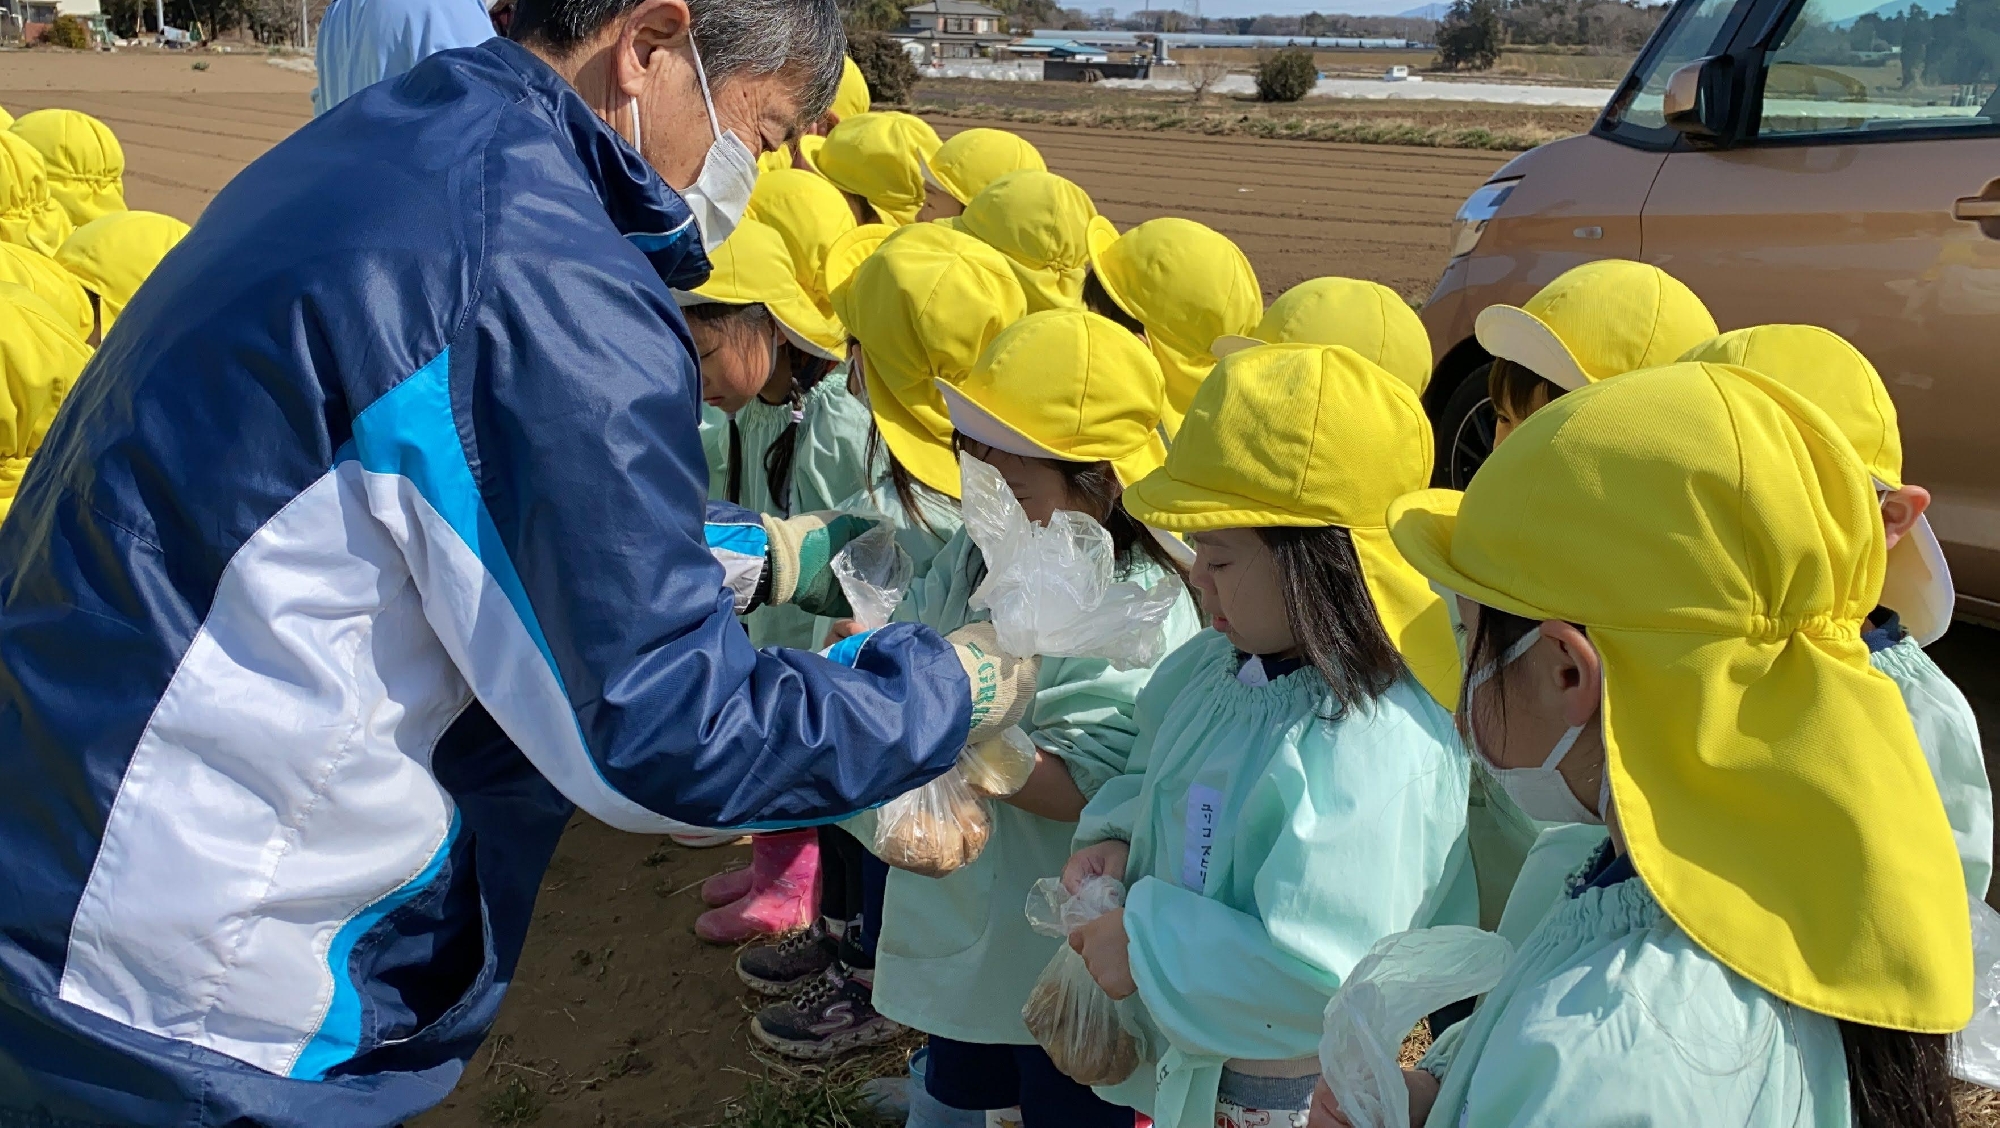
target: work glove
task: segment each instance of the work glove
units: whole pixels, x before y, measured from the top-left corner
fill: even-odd
[[[972,700],[972,727],[966,743],[975,746],[999,737],[1004,730],[1021,721],[1033,700],[1039,674],[1039,658],[1017,658],[1004,654],[997,645],[995,629],[989,621],[967,625],[947,637],[967,674]]]
[[[768,537],[769,604],[793,604],[813,614],[843,618],[853,613],[831,566],[831,561],[848,543],[872,529],[876,522],[864,517],[824,510],[783,519],[765,515],[762,520]]]

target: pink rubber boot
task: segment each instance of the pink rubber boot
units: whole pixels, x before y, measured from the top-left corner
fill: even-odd
[[[819,855],[816,830],[804,830],[759,835],[753,839],[750,892],[737,901],[700,915],[694,928],[699,938],[713,944],[736,944],[757,936],[784,934],[806,927],[815,916]]]
[[[753,868],[743,867],[718,873],[705,880],[700,887],[700,895],[704,903],[711,907],[721,907],[732,904],[750,893],[753,886]]]

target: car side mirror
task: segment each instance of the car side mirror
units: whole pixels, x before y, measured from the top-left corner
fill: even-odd
[[[1665,124],[1694,141],[1715,144],[1723,143],[1728,133],[1726,112],[1731,76],[1732,60],[1727,56],[1711,56],[1690,62],[1670,74],[1663,94],[1662,113]]]

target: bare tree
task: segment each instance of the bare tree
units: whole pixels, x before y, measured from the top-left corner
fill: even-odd
[[[1181,64],[1180,74],[1192,91],[1194,104],[1199,105],[1204,102],[1209,91],[1229,74],[1229,63],[1219,60],[1199,59]]]

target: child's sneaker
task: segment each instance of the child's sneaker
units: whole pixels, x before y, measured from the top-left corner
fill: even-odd
[[[755,1038],[786,1058],[802,1061],[827,1061],[851,1051],[884,1043],[898,1037],[905,1028],[879,1014],[872,1005],[870,988],[835,964],[790,1001],[765,1008],[756,1015],[751,1024]]]
[[[753,990],[761,994],[776,996],[789,995],[807,982],[823,975],[837,960],[839,942],[827,931],[823,918],[815,920],[809,928],[773,944],[748,948],[738,956],[735,966],[740,979]]]

